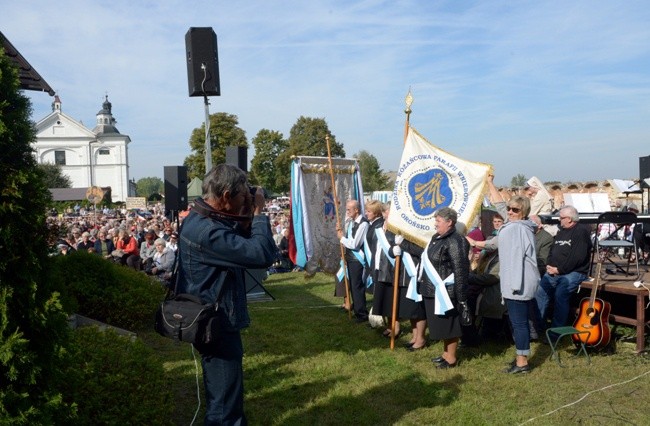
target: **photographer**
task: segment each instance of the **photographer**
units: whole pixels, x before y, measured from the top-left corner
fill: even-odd
[[[265,269],[273,263],[277,250],[272,235],[268,218],[262,212],[265,202],[262,188],[248,188],[245,172],[234,166],[222,164],[216,166],[206,176],[202,184],[203,199],[197,199],[194,207],[184,221],[180,235],[178,279],[176,293],[189,293],[200,297],[204,303],[213,303],[218,297],[217,326],[211,330],[215,338],[211,345],[196,348],[201,352],[206,401],[205,424],[246,424],[243,408],[243,372],[242,368],[243,348],[239,331],[250,324],[246,303],[245,268]]]

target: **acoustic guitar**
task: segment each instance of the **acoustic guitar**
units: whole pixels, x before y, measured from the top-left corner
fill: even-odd
[[[574,323],[574,328],[580,331],[589,331],[590,335],[584,334],[574,334],[572,338],[575,344],[579,344],[581,341],[587,346],[595,348],[605,347],[609,344],[611,337],[609,326],[609,317],[611,310],[611,304],[608,302],[596,297],[597,290],[600,284],[601,271],[602,265],[602,259],[599,259],[595,284],[592,287],[590,298],[583,298],[580,303],[580,309],[579,314]]]

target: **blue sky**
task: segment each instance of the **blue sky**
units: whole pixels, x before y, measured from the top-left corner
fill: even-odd
[[[410,87],[414,98],[411,124],[432,143],[463,158],[493,164],[498,184],[508,184],[514,175],[538,176],[542,181],[574,181],[639,177],[639,157],[650,155],[650,9],[645,1],[382,1],[378,0],[246,1],[168,1],[162,0],[60,1],[0,0],[0,29],[60,95],[63,111],[92,129],[106,93],[112,103],[118,129],[133,140],[129,146],[130,176],[136,179],[149,176],[163,177],[163,165],[180,165],[189,152],[189,134],[204,121],[203,99],[188,97],[184,37],[189,27],[213,27],[217,34],[222,96],[211,98],[210,113],[224,111],[236,115],[250,142],[260,129],[278,130],[286,136],[299,116],[323,117],[349,157],[364,149],[374,154],[384,171],[396,170],[401,155],[404,123],[404,98]],[[33,102],[35,121],[50,113],[52,99],[44,93],[26,92]]]

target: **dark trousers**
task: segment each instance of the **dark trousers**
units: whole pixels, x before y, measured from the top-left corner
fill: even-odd
[[[218,345],[207,353],[202,353],[202,364],[206,402],[205,425],[229,425],[238,426],[248,425],[243,408],[243,370],[242,366],[243,350],[240,333],[219,332]]]
[[[347,264],[349,274],[350,288],[353,304],[353,310],[357,318],[364,319],[368,319],[368,311],[366,305],[366,301],[365,284],[363,280],[363,267],[361,263],[356,260],[352,261],[348,259]]]
[[[529,324],[530,312],[534,303],[534,300],[521,300],[505,299],[508,311],[508,315],[511,323],[516,350],[516,355],[529,356],[530,354],[530,329]]]

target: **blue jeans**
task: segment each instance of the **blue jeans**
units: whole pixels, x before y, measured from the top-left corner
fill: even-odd
[[[572,294],[576,292],[579,286],[587,277],[586,275],[578,272],[571,272],[567,274],[551,276],[547,273],[543,276],[535,296],[537,307],[536,315],[539,331],[544,332],[546,328],[546,321],[550,304],[553,303],[553,316],[551,320],[551,327],[557,327],[566,326],[569,318],[570,300]]]
[[[506,303],[509,319],[512,327],[517,356],[518,355],[525,356],[530,356],[530,337],[529,318],[530,310],[534,301],[532,300],[522,300],[504,299]]]
[[[206,409],[204,425],[224,425],[243,426],[248,424],[243,409],[243,370],[242,366],[243,350],[240,332],[219,332],[217,347],[202,354],[202,362],[206,404]]]

